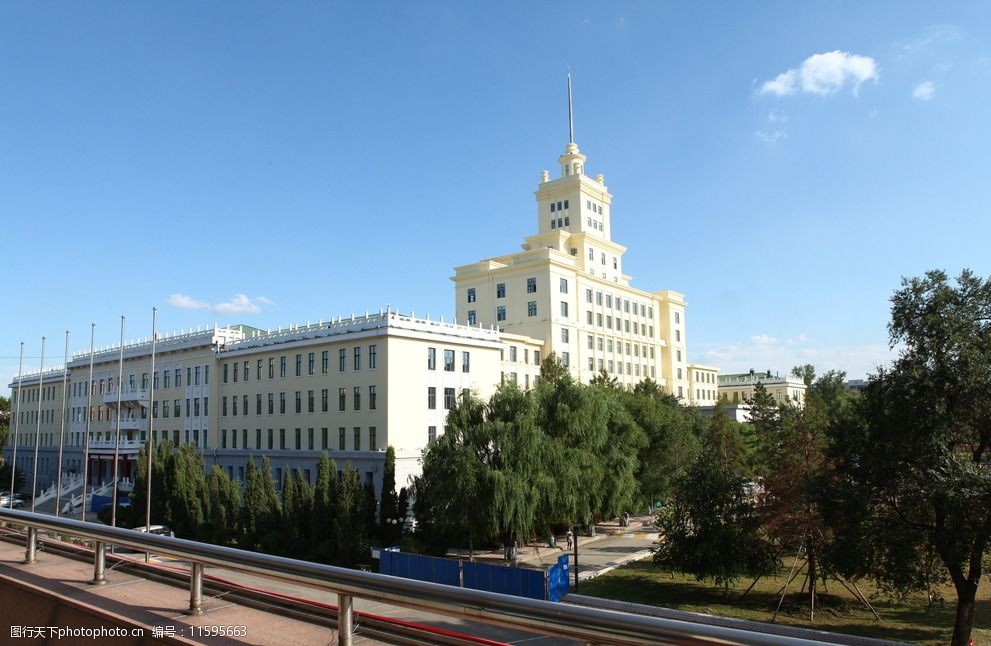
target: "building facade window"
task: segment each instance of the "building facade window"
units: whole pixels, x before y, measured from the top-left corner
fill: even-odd
[[[375,384],[368,386],[368,406],[369,410],[377,410],[377,393]]]
[[[376,369],[377,365],[377,346],[378,345],[374,344],[369,345],[368,368],[372,370]]]
[[[361,347],[353,347],[353,364],[355,372],[361,369]]]
[[[427,350],[427,370],[436,370],[436,348],[428,347]]]
[[[498,283],[496,286],[496,298],[505,298],[506,291],[506,287],[505,283]]]
[[[444,371],[449,372],[454,372],[455,368],[455,350],[445,349],[444,352]]]
[[[462,351],[462,372],[466,373],[470,372],[470,353],[467,351]]]
[[[559,288],[561,293],[566,294],[568,293],[568,280],[565,278],[560,278],[559,280],[560,284]]]
[[[427,403],[428,409],[432,410],[436,410],[436,387],[427,387],[428,392],[427,395]]]
[[[533,317],[537,316],[537,301],[528,301],[528,316]]]
[[[497,321],[506,321],[506,306],[498,306],[496,309],[496,315]]]
[[[476,310],[469,310],[467,313],[467,321],[468,325],[477,325],[477,314]]]
[[[536,278],[534,277],[528,277],[527,280],[527,293],[536,293],[537,289]]]
[[[454,408],[455,402],[456,397],[454,388],[444,388],[444,406],[445,410],[450,410]]]
[[[339,405],[338,409],[341,413],[346,410],[346,389],[342,387],[343,388],[339,388]]]
[[[472,303],[476,302],[476,288],[467,288],[467,302]]]

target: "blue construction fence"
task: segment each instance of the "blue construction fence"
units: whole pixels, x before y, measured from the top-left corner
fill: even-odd
[[[398,546],[380,550],[380,573],[400,577],[541,600],[558,601],[569,591],[569,560],[567,555],[559,556],[557,563],[543,570],[513,567],[404,553],[400,552]]]

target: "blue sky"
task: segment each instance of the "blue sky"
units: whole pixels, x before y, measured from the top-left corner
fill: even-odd
[[[41,335],[49,337],[46,364],[61,363],[65,329],[73,352],[88,349],[90,322],[97,323],[97,345],[115,344],[125,314],[128,340],[149,335],[154,305],[162,332],[229,322],[273,328],[386,307],[451,319],[454,309],[452,267],[512,251],[537,227],[533,194],[543,168],[557,174],[557,158],[567,141],[566,69],[574,70],[575,135],[592,174],[604,173],[613,198],[613,239],[629,247],[624,266],[639,289],[677,289],[687,296],[689,359],[732,371],[767,368],[783,372],[804,361],[859,377],[887,358],[888,299],[902,278],[934,268],[991,275],[991,124],[991,3],[614,2],[480,3],[431,1],[366,3],[172,2],[0,3],[0,216],[7,269],[5,315],[0,320],[0,377],[16,374],[19,342],[26,342],[27,367],[37,369]]]

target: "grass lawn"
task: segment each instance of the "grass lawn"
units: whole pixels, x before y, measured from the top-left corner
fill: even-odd
[[[893,599],[867,582],[858,582],[859,586],[881,617],[880,621],[837,581],[829,580],[827,593],[823,591],[821,581],[814,624],[809,622],[808,593],[799,595],[805,575],[795,578],[776,623],[922,644],[946,644],[950,641],[955,607],[955,595],[951,585],[940,589],[945,602],[929,609],[925,595],[921,594],[903,600]],[[740,599],[752,580],[741,580],[727,592],[707,582],[698,582],[691,576],[659,568],[647,559],[620,568],[581,585],[580,594],[722,616],[770,622],[780,597],[778,593],[788,576],[791,563],[786,563],[779,576],[763,578],[746,597]],[[991,645],[991,596],[985,583],[979,590],[973,637],[975,645]]]

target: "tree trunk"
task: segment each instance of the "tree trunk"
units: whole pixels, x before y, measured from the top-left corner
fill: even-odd
[[[816,583],[818,574],[817,570],[816,555],[813,547],[808,552],[809,586],[811,604],[810,615],[810,622],[814,622],[816,598]]]
[[[958,599],[956,609],[953,635],[951,641],[951,646],[969,646],[974,617],[977,585],[967,579],[961,586],[956,586]]]

